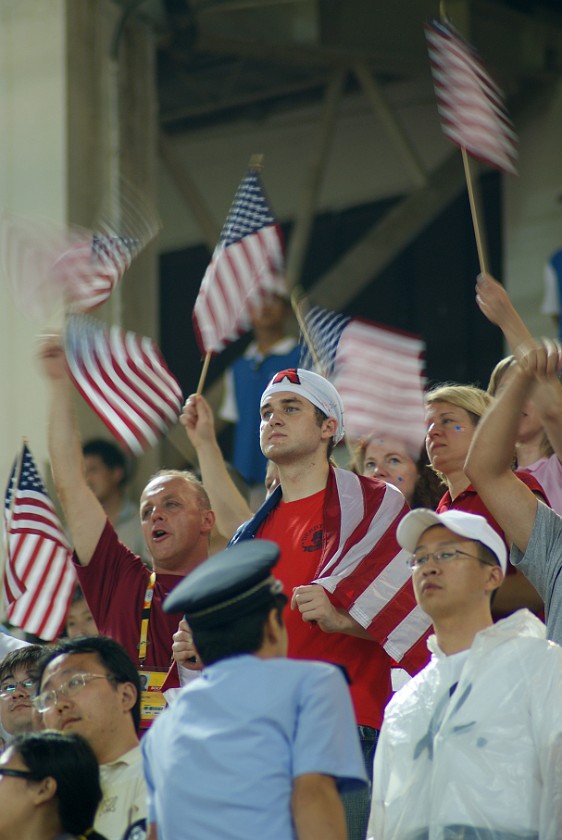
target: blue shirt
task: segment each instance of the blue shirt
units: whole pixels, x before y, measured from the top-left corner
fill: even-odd
[[[142,742],[149,797],[149,819],[157,824],[159,840],[258,840],[292,840],[296,837],[291,816],[291,797],[294,777],[313,772],[334,776],[340,790],[360,786],[367,780],[348,689],[338,669],[326,664],[277,658],[264,660],[252,655],[231,657],[204,669],[200,678],[183,688],[175,701],[157,720]]]

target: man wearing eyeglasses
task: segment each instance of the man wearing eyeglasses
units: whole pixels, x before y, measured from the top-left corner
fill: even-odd
[[[503,581],[507,559],[505,544],[483,517],[455,510],[440,514],[420,508],[409,513],[397,527],[397,541],[409,554],[417,603],[432,619],[434,633],[427,642],[433,656],[429,664],[395,695],[387,707],[375,758],[373,792],[368,838],[383,840],[543,840],[562,837],[562,649],[546,640],[545,625],[525,609],[493,625],[490,607],[491,595]]]
[[[44,648],[40,645],[26,645],[7,654],[0,662],[0,723],[8,740],[15,735],[33,730],[33,710],[32,701],[37,684],[37,672],[38,662],[44,654]]]
[[[99,764],[103,798],[97,812],[94,828],[110,840],[120,840],[136,825],[142,838],[146,822],[146,789],[142,767],[142,758],[137,734],[140,721],[140,681],[136,668],[123,647],[110,638],[99,636],[64,640],[49,652],[40,663],[38,674],[38,694],[33,701],[45,727],[65,732],[76,732],[87,740],[95,754]]]

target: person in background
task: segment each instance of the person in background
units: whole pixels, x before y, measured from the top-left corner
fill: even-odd
[[[525,609],[493,624],[490,602],[492,593],[500,586],[507,564],[506,544],[482,516],[451,509],[441,514],[419,508],[409,513],[398,526],[397,539],[409,555],[416,600],[431,618],[435,635],[429,638],[432,661],[398,693],[387,707],[375,758],[373,792],[368,838],[395,840],[435,838],[463,838],[467,840],[550,840],[562,836],[562,648],[546,641],[545,625]],[[520,482],[521,490],[537,503],[531,492]]]
[[[532,474],[542,486],[553,509],[562,514],[562,385],[559,378],[553,377],[547,380],[536,381],[521,411],[521,419],[515,450],[516,466]],[[490,321],[500,327],[513,354],[521,344],[532,343],[532,336],[513,305],[505,288],[489,275],[480,275],[477,281],[477,301],[482,311]],[[515,374],[516,368],[515,355],[510,355],[498,363],[491,374],[488,391],[493,397],[497,396]]]
[[[96,811],[102,795],[96,758],[86,741],[78,735],[53,732],[35,732],[17,736],[0,757],[0,840],[107,840],[92,828]]]
[[[66,636],[71,639],[81,636],[95,636],[99,634],[94,618],[85,599],[84,594],[79,585],[76,585],[72,598],[71,603],[66,616],[65,627]]]
[[[226,372],[224,400],[218,416],[235,425],[232,463],[251,488],[255,488],[254,494],[260,503],[263,499],[263,486],[266,469],[266,460],[260,449],[257,420],[261,395],[274,373],[286,367],[297,367],[300,352],[296,339],[292,336],[287,335],[286,328],[291,309],[288,297],[272,294],[251,310],[251,317],[254,339],[245,352]]]
[[[432,467],[446,483],[447,489],[436,509],[440,513],[452,508],[482,515],[503,538],[503,531],[470,481],[464,470],[465,460],[476,429],[492,402],[492,398],[485,392],[474,386],[447,384],[438,385],[425,395],[427,427],[426,445]],[[510,567],[504,582],[494,598],[493,608],[495,617],[502,617],[521,607],[527,607],[535,611],[541,611],[543,606],[541,600],[527,579]],[[522,471],[516,471],[517,479],[529,486],[532,491],[544,498],[543,490],[534,477]]]
[[[119,538],[128,548],[150,565],[150,559],[141,526],[138,507],[126,496],[126,487],[131,477],[131,463],[117,445],[107,440],[99,438],[86,441],[82,447],[85,478],[89,486],[100,503]]]
[[[45,648],[37,644],[31,644],[24,647],[11,651],[0,662],[0,724],[6,736],[3,740],[7,743],[16,735],[31,731],[34,727],[34,714],[32,700],[35,694],[37,683],[38,662],[45,655]]]
[[[390,483],[397,487],[404,495],[410,507],[435,508],[444,493],[444,484],[430,467],[425,446],[416,451],[402,440],[391,435],[375,434],[360,442],[354,454],[354,469],[358,474],[377,478]]]
[[[103,797],[96,814],[95,828],[112,840],[119,840],[135,826],[144,831],[146,827],[146,792],[138,734],[140,719],[140,680],[134,665],[124,649],[114,640],[101,636],[61,641],[41,659],[38,674],[38,691],[33,703],[46,728],[79,734],[87,740],[99,763]]]
[[[280,549],[270,541],[256,540],[249,544],[240,544],[215,555],[181,583],[164,608],[184,611],[204,667],[201,677],[183,689],[171,707],[158,719],[141,744],[149,793],[149,819],[161,840],[191,837],[200,840],[257,840],[264,837],[279,840],[347,840],[340,790],[365,787],[366,779],[348,688],[339,669],[320,662],[298,662],[287,659],[287,635],[282,610],[287,601],[280,582],[272,574]]]

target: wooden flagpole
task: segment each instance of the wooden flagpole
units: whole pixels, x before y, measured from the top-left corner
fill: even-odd
[[[212,354],[212,352],[208,351],[205,356],[201,373],[199,381],[196,392],[198,396],[202,394],[203,389],[209,366]]]
[[[320,374],[325,376],[325,371],[321,363],[308,330],[303,316],[301,310],[301,305],[305,304],[309,306],[308,298],[301,286],[296,285],[291,292],[291,304],[299,327],[310,352],[315,366]]]
[[[481,273],[487,273],[487,258],[484,243],[481,235],[471,171],[468,155],[465,147],[461,145],[461,149],[464,171],[468,194],[472,221],[475,237]],[[449,19],[447,13],[445,0],[440,0],[440,18],[443,23],[447,23]]]
[[[481,235],[479,222],[473,186],[472,177],[468,155],[464,146],[461,149],[464,169],[470,206],[471,214],[477,249],[481,273],[487,273],[487,259],[485,249]]]

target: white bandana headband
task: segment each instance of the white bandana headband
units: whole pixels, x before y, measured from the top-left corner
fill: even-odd
[[[290,392],[298,395],[306,399],[326,414],[327,418],[333,418],[337,420],[337,428],[333,438],[335,445],[344,437],[344,408],[340,395],[333,385],[326,379],[318,374],[308,370],[299,368],[291,368],[279,372],[273,376],[261,398],[260,407],[268,400],[271,395],[280,392]]]

